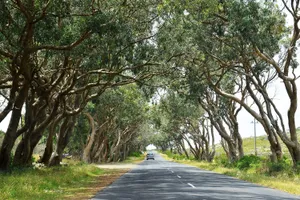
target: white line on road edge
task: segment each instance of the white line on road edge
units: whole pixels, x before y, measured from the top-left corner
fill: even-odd
[[[186,183],[193,188],[195,188],[195,186],[190,183]]]
[[[181,176],[177,175],[178,178],[181,178]]]

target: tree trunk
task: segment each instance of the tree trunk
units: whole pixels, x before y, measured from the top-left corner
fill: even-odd
[[[59,133],[57,142],[56,149],[52,154],[48,165],[51,166],[58,166],[62,160],[62,155],[65,148],[68,143],[70,137],[75,123],[75,116],[67,116],[61,126]]]
[[[296,168],[299,164],[300,166],[300,145],[298,144],[297,146],[293,148],[294,147],[288,147],[288,149],[291,155],[293,163],[293,166]]]
[[[88,117],[91,128],[91,134],[87,142],[87,144],[83,151],[82,161],[83,160],[85,162],[90,163],[91,161],[91,154],[90,156],[91,152],[92,146],[94,143],[96,133],[95,126],[95,122],[93,118],[89,113],[85,113],[86,116]]]
[[[240,160],[243,156],[244,158],[243,142],[243,140],[239,132],[239,125],[237,121],[237,119],[234,123],[234,133],[236,140],[237,147],[238,151],[238,157]]]
[[[20,92],[16,100],[15,104],[13,108],[11,117],[9,125],[4,137],[1,148],[0,153],[0,170],[6,170],[8,169],[11,162],[11,152],[15,142],[17,138],[17,130],[21,116],[21,111],[24,103],[27,96],[28,91],[28,87],[26,83],[24,83],[24,85],[20,91]]]
[[[271,161],[273,162],[277,162],[282,159],[282,151],[281,146],[276,135],[275,134],[275,133],[270,132],[268,135],[268,139],[270,144],[271,154]]]
[[[188,158],[186,159],[189,159],[189,155],[184,145],[184,142],[182,141],[181,140],[180,145],[181,147],[184,152],[186,157]]]
[[[216,122],[212,122],[212,123],[214,126],[219,132],[221,137],[226,141],[228,150],[227,154],[230,162],[233,162],[237,160],[238,159],[236,145],[235,146],[235,142],[226,132],[226,131],[225,127],[224,127],[221,119],[217,119]],[[211,117],[211,121],[213,120]]]
[[[53,152],[53,138],[55,134],[55,129],[57,125],[58,121],[57,121],[53,123],[52,123],[50,127],[49,132],[46,143],[46,145],[43,155],[40,160],[39,162],[44,164],[47,165],[49,164],[49,161]]]
[[[18,145],[14,155],[14,159],[13,164],[15,166],[28,166],[32,163],[30,163],[30,157],[29,159],[30,153],[30,137],[28,133],[27,133],[23,139],[22,137],[22,139]]]

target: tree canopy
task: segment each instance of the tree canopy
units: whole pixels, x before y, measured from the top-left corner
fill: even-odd
[[[0,123],[11,114],[9,124],[2,140],[0,152],[0,170],[6,170],[13,166],[27,166],[32,164],[31,158],[35,147],[44,142],[45,150],[39,161],[50,166],[59,164],[65,151],[71,151],[77,154],[86,162],[106,162],[122,160],[131,152],[144,150],[146,145],[152,142],[163,150],[170,148],[188,156],[192,153],[196,159],[212,161],[215,153],[215,144],[214,137],[217,132],[223,140],[221,142],[229,160],[233,162],[244,156],[238,118],[239,112],[243,109],[253,116],[263,127],[268,137],[272,161],[277,162],[282,159],[282,149],[280,139],[288,150],[295,167],[300,161],[300,145],[296,130],[296,115],[298,103],[297,88],[297,48],[300,36],[299,26],[299,1],[279,1],[195,0],[181,1],[135,0],[131,1],[121,0],[102,1],[14,0],[15,1],[0,1],[0,94],[3,99],[0,117]],[[269,89],[275,81],[280,81],[289,99],[289,108],[283,113],[279,110]],[[286,24],[287,15],[292,21],[291,28]],[[163,93],[158,99],[159,90]]]

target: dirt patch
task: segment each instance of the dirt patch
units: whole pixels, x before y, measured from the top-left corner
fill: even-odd
[[[129,171],[131,169],[119,169],[113,168],[115,169],[107,169],[105,174],[103,174],[99,176],[93,181],[91,183],[88,187],[78,188],[74,192],[74,194],[66,196],[64,199],[71,200],[85,200],[90,199],[95,196],[98,192],[102,190],[111,184],[115,181],[121,176]]]

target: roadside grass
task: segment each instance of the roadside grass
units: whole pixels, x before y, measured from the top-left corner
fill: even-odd
[[[112,170],[100,169],[93,165],[79,164],[81,165],[66,166],[62,167],[42,168],[35,169],[31,168],[23,169],[16,169],[11,172],[7,173],[0,173],[0,199],[12,200],[15,199],[43,199],[47,200],[58,199],[63,199],[68,196],[72,195],[76,195],[76,193],[83,193],[87,195],[85,191],[92,183],[96,180],[100,182],[102,181],[99,177],[104,174],[109,175],[115,174],[119,170]]]
[[[211,163],[185,159],[175,159],[171,156],[162,153],[162,156],[167,160],[189,165],[197,167],[203,169],[216,172],[222,174],[226,175],[250,182],[287,192],[293,194],[300,195],[300,173],[292,170],[285,170],[277,172],[271,173],[267,172],[266,166],[261,167],[253,166],[246,170],[241,170],[236,167],[232,166],[226,166],[228,167],[223,166],[219,163],[213,162]]]
[[[127,169],[101,169],[92,164],[86,164],[77,160],[71,159],[64,159],[63,162],[66,165],[58,167],[51,167],[14,169],[6,173],[0,173],[0,199],[11,200],[20,199],[29,200],[36,199],[40,200],[70,199],[75,200],[84,199],[88,199],[94,196],[98,192],[113,182],[129,170]],[[131,156],[123,163],[130,163],[134,164],[143,160],[145,156],[141,155],[137,157]]]
[[[126,163],[137,164],[141,162],[145,159],[145,153],[139,152],[136,152],[132,153],[129,157],[128,156],[126,160],[122,161],[122,163]]]

